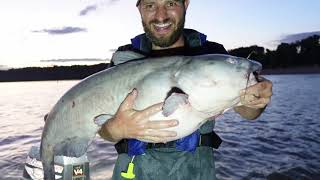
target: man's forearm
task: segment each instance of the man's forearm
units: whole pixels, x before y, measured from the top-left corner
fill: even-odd
[[[234,110],[238,113],[244,118],[249,120],[253,120],[259,117],[265,109],[265,107],[263,108],[252,108],[244,106],[237,106],[239,107],[235,107]]]

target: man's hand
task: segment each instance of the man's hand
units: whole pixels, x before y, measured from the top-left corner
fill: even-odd
[[[269,102],[270,102],[272,94],[272,86],[273,86],[272,82],[258,75],[258,80],[260,81],[256,84],[249,87],[245,89],[240,92],[240,101],[243,106],[236,107],[235,110],[237,112],[243,117],[247,119],[256,119],[263,111]]]
[[[241,91],[240,94],[240,102],[245,106],[252,108],[257,108],[255,109],[263,108],[270,102],[272,94],[272,82],[260,76],[258,77],[259,81],[257,84],[251,86],[246,89]]]
[[[157,143],[162,142],[166,142],[168,138],[173,137],[177,135],[175,131],[160,130],[162,129],[172,127],[178,125],[178,121],[174,120],[158,121],[149,121],[149,118],[153,115],[161,111],[163,103],[159,103],[151,106],[141,111],[134,110],[133,108],[134,102],[137,96],[137,90],[133,90],[132,92],[128,94],[124,101],[123,101],[114,117],[108,120],[102,127],[99,133],[103,138],[116,142],[126,138],[132,138]]]

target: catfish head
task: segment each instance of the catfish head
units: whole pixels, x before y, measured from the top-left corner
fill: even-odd
[[[217,114],[220,112],[240,104],[240,91],[249,86],[254,85],[257,81],[255,76],[256,72],[260,71],[262,67],[260,63],[258,62],[243,58],[219,54],[209,54],[200,56],[188,57],[191,59],[185,62],[178,71],[174,75],[179,88],[188,95],[188,99],[191,105],[196,109],[201,112],[212,114]]]

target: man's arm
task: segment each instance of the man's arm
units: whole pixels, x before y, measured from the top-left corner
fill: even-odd
[[[123,139],[133,138],[156,143],[162,142],[166,142],[168,138],[177,136],[176,132],[172,131],[162,130],[163,129],[176,126],[178,125],[178,121],[174,120],[158,121],[149,121],[149,117],[160,111],[162,107],[162,103],[156,104],[149,107],[141,111],[134,110],[133,105],[138,93],[136,90],[133,90],[125,99],[120,106],[116,114],[104,124],[102,126],[98,133],[101,137],[105,139],[113,142],[117,142]]]
[[[242,117],[249,120],[253,120],[259,117],[263,112],[265,108],[261,108],[255,109],[257,108],[252,108],[244,106],[239,106],[234,108],[235,112],[239,113],[241,116]]]
[[[262,113],[265,109],[268,103],[270,102],[272,94],[272,82],[262,77],[258,77],[260,81],[260,82],[254,85],[249,87],[245,90],[244,90],[239,94],[241,95],[240,100],[243,105],[243,106],[236,107],[233,109],[243,117],[243,118],[251,120],[258,118]]]

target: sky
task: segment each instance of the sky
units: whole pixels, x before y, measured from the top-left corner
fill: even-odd
[[[0,69],[23,67],[80,64],[95,64],[108,61],[111,57],[114,50],[119,46],[130,43],[130,39],[138,34],[143,33],[139,12],[135,6],[136,0],[7,0],[0,0]],[[187,12],[186,27],[195,29],[207,35],[208,39],[224,45],[226,49],[232,49],[244,46],[259,45],[270,49],[274,48],[281,42],[290,42],[304,35],[315,34],[320,34],[320,0],[191,0]]]

